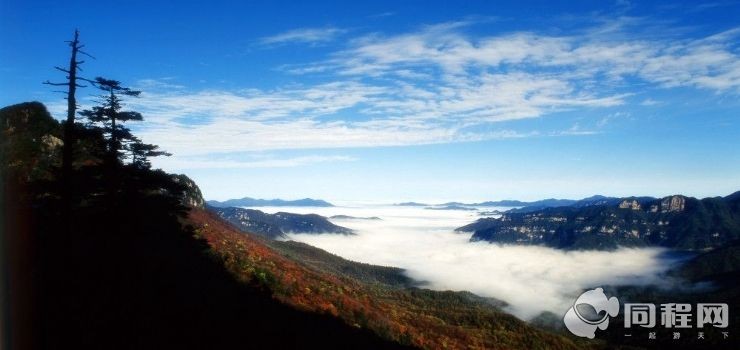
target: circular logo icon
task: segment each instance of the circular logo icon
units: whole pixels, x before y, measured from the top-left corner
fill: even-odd
[[[578,297],[571,308],[567,311],[563,319],[567,329],[576,336],[593,339],[597,328],[603,330],[607,329],[609,322],[609,317],[617,316],[620,305],[616,297],[607,298],[602,288],[598,288],[584,292]]]

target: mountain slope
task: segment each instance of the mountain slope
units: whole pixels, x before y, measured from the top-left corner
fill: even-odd
[[[212,211],[225,220],[235,225],[242,230],[258,234],[271,239],[285,238],[287,233],[323,233],[352,234],[352,230],[333,224],[325,217],[314,214],[299,214],[280,212],[273,214],[268,214],[258,210],[233,207],[220,208],[208,206],[208,210]]]
[[[733,197],[696,199],[682,196],[671,196],[660,199],[653,199],[649,197],[634,197],[624,198],[601,205],[572,206],[542,209],[529,212],[506,212],[499,218],[484,218],[456,230],[466,232],[474,232],[470,240],[477,241],[482,240],[501,243],[534,244],[569,249],[613,249],[619,246],[661,246],[682,249],[701,249],[717,247],[740,237],[740,212]]]
[[[306,311],[278,302],[262,287],[239,282],[214,256],[205,241],[195,237],[192,226],[183,225],[188,206],[202,203],[200,192],[188,178],[119,163],[103,165],[92,157],[94,145],[103,143],[94,133],[85,134],[81,125],[72,180],[64,184],[57,177],[59,160],[58,143],[51,138],[61,134],[61,128],[40,103],[26,103],[3,108],[0,112],[2,179],[2,245],[2,309],[12,311],[3,321],[2,345],[23,349],[126,349],[293,348],[405,348],[368,330],[354,327],[334,317]],[[67,202],[61,199],[60,188],[66,185],[73,195]],[[115,169],[116,182],[102,180]],[[67,207],[70,217],[61,216]]]
[[[686,263],[677,268],[670,273],[693,282],[697,282],[710,281],[716,284],[724,285],[725,284],[734,288],[740,290],[740,286],[734,282],[740,280],[740,240],[736,240],[727,244],[727,245],[701,254],[691,259]]]
[[[258,284],[271,291],[274,298],[298,309],[333,315],[357,327],[372,330],[383,337],[403,343],[430,349],[447,348],[575,348],[576,344],[568,339],[538,330],[508,314],[499,311],[491,301],[463,292],[438,292],[413,288],[404,288],[408,282],[403,280],[397,269],[353,263],[305,245],[270,241],[264,238],[240,231],[222,220],[215,214],[200,210],[192,210],[189,219],[199,236],[207,240],[215,254],[220,257],[228,270],[244,282]]]
[[[271,297],[271,293],[259,285],[244,283],[225,270],[220,259],[215,259],[204,241],[193,236],[193,232],[167,217],[168,213],[159,211],[156,206],[143,208],[147,213],[129,209],[120,215],[135,223],[118,223],[115,232],[106,231],[108,220],[97,219],[98,213],[78,213],[76,218],[85,223],[75,226],[81,236],[47,238],[41,255],[45,261],[41,283],[42,299],[39,310],[44,329],[35,333],[44,348],[72,347],[77,348],[179,348],[183,349],[228,348],[401,348],[397,343],[383,338],[366,329],[354,327],[331,316],[289,306]],[[134,200],[131,205],[142,206],[141,200]],[[121,338],[121,331],[131,332]],[[50,227],[42,232],[54,232]]]
[[[355,279],[359,281],[371,284],[381,284],[390,287],[396,287],[400,288],[411,287],[419,284],[405,275],[403,269],[393,267],[379,266],[363,263],[349,261],[320,249],[301,242],[291,241],[270,241],[267,244],[284,256],[288,258],[299,262],[317,271],[333,274],[340,277],[346,277]]]

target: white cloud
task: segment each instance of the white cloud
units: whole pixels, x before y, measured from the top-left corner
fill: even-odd
[[[640,105],[645,106],[653,106],[661,104],[661,102],[650,98],[647,98],[640,103]]]
[[[137,81],[133,88],[136,90],[148,90],[173,89],[182,89],[186,87],[179,84],[175,84],[171,82],[176,78],[172,77],[166,77],[164,78],[153,78],[141,79]]]
[[[668,285],[671,281],[660,275],[672,266],[671,261],[661,257],[662,249],[620,249],[616,251],[563,251],[550,248],[533,246],[502,246],[485,242],[468,242],[470,234],[452,233],[453,229],[476,220],[477,214],[466,211],[436,211],[405,207],[359,206],[352,203],[350,207],[320,208],[291,208],[291,211],[314,212],[324,216],[345,215],[360,217],[378,216],[383,220],[334,220],[337,224],[357,230],[356,236],[293,234],[290,239],[304,242],[351,260],[385,266],[395,266],[405,269],[410,277],[423,282],[424,287],[437,290],[470,291],[481,296],[498,298],[510,304],[507,310],[526,320],[546,310],[562,316],[582,290],[609,284],[613,285],[626,284],[642,285],[651,284]],[[260,208],[269,211],[273,209]]]
[[[211,157],[183,157],[171,159],[169,158],[159,158],[155,161],[158,166],[170,169],[238,169],[261,168],[284,168],[297,167],[321,163],[334,162],[345,162],[356,161],[356,158],[345,156],[320,156],[314,155],[289,158],[276,159],[272,158],[246,161],[242,160],[214,159]]]
[[[325,80],[314,85],[280,87],[269,90],[189,90],[176,84],[173,79],[144,79],[137,84],[145,90],[140,99],[128,100],[128,106],[145,114],[148,126],[137,132],[148,141],[176,154],[169,162],[180,165],[177,157],[268,150],[395,146],[463,142],[515,137],[592,135],[598,132],[577,127],[562,131],[544,130],[513,131],[511,127],[496,127],[497,123],[543,117],[559,112],[612,107],[624,104],[626,97],[641,93],[637,88],[644,85],[663,88],[690,87],[725,93],[740,93],[740,57],[736,41],[740,29],[734,29],[703,38],[685,39],[628,34],[625,26],[639,27],[640,19],[625,18],[579,34],[555,36],[524,32],[474,37],[463,33],[474,21],[450,22],[427,26],[413,32],[388,36],[373,34],[351,40],[346,49],[330,54],[326,61],[283,67],[283,71],[304,74],[321,73]],[[340,28],[300,28],[261,40],[265,44],[326,42],[343,33]],[[210,163],[215,166],[248,166],[229,163]],[[608,117],[596,123],[602,127],[614,118]],[[650,105],[655,103],[648,97],[641,104]]]
[[[331,114],[368,100],[374,96],[385,92],[385,88],[365,85],[350,81],[321,84],[305,88],[279,89],[272,91],[249,90],[232,92],[233,91],[209,90],[196,92],[152,93],[143,92],[141,98],[128,100],[128,104],[135,108],[144,110],[151,116],[161,119],[170,119],[188,116],[204,116],[218,118],[248,118],[252,120],[264,120],[296,117],[296,114],[309,114],[313,116]]]
[[[396,12],[388,11],[387,12],[377,13],[378,14],[369,15],[368,18],[370,18],[375,19],[388,17],[396,15]]]
[[[591,96],[582,92],[574,92],[574,87],[568,82],[521,73],[513,74],[484,74],[466,81],[423,88],[402,82],[379,86],[350,81],[328,83],[314,86],[270,91],[249,90],[240,92],[216,91],[156,93],[144,93],[140,99],[129,100],[130,107],[143,112],[147,119],[147,127],[138,132],[148,140],[179,156],[199,155],[211,153],[289,149],[397,146],[474,141],[502,138],[532,136],[530,132],[518,133],[508,130],[480,130],[479,126],[502,121],[531,118],[567,109],[612,106],[622,104],[622,96]]]
[[[631,117],[631,113],[627,112],[615,112],[601,118],[597,123],[596,125],[600,128],[602,128],[613,121],[618,119],[622,119]]]
[[[590,135],[595,135],[601,132],[594,130],[586,130],[582,128],[577,122],[576,124],[566,130],[559,131],[555,131],[550,133],[551,136],[568,136],[583,135],[581,136]]]
[[[224,118],[218,118],[207,124],[194,126],[175,124],[166,124],[159,126],[151,126],[139,131],[141,137],[179,156],[203,155],[217,153],[275,150],[393,146],[462,142],[501,138],[522,137],[526,135],[507,130],[482,133],[467,132],[452,126],[413,124],[391,120],[378,120],[362,122],[348,122],[344,121],[324,122],[309,119],[275,122],[264,122]]]
[[[302,28],[290,30],[282,33],[260,39],[261,44],[269,45],[284,44],[293,42],[296,43],[311,43],[311,44],[328,42],[333,40],[338,36],[346,32],[346,30],[333,27],[328,27],[324,28]]]
[[[336,54],[333,59],[313,66],[326,70],[331,66],[340,74],[351,75],[381,76],[398,71],[408,71],[420,67],[436,67],[446,74],[470,76],[471,71],[492,70],[539,72],[568,79],[609,77],[614,78],[639,78],[664,87],[689,86],[722,91],[729,90],[740,91],[740,58],[736,41],[740,27],[704,38],[692,39],[649,39],[636,34],[631,40],[623,21],[643,23],[638,19],[630,18],[606,27],[596,27],[592,32],[582,35],[560,36],[542,35],[529,32],[519,32],[486,37],[472,38],[457,31],[461,24],[450,24],[428,27],[416,32],[386,37],[373,35],[355,40],[353,46]]]

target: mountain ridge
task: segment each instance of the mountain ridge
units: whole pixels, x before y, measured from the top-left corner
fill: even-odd
[[[581,206],[605,204],[611,203],[621,198],[617,197],[609,197],[601,195],[595,195],[577,200],[573,199],[561,199],[551,198],[532,201],[525,201],[508,199],[504,200],[467,203],[459,202],[455,201],[438,204],[430,204],[415,202],[405,202],[393,204],[396,206],[414,206],[437,207],[517,207],[511,211],[530,211],[552,207],[575,206]],[[652,197],[643,197],[646,198],[654,198]]]
[[[740,237],[740,196],[733,194],[726,197],[716,197],[700,199],[678,195],[655,199],[651,197],[626,197],[615,200],[608,198],[596,198],[597,203],[580,206],[553,207],[528,211],[511,211],[503,213],[500,218],[483,218],[455,230],[459,232],[472,232],[471,241],[485,241],[510,244],[543,245],[565,249],[615,249],[619,246],[658,246],[688,250],[714,248]]]
[[[247,209],[236,207],[213,207],[209,205],[206,208],[237,227],[241,230],[258,234],[270,239],[286,239],[288,233],[298,233],[311,234],[330,233],[350,235],[353,234],[352,230],[332,223],[325,217],[315,214],[300,214],[281,212],[270,214],[254,209]]]

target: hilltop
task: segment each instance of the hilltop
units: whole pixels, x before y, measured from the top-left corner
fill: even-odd
[[[299,214],[280,212],[273,214],[268,214],[258,210],[233,207],[229,207],[221,208],[208,206],[209,210],[217,214],[221,218],[229,222],[242,230],[261,235],[269,239],[287,238],[286,234],[291,233],[308,233],[317,234],[324,233],[347,234],[353,234],[352,230],[333,224],[325,217],[315,214]]]

